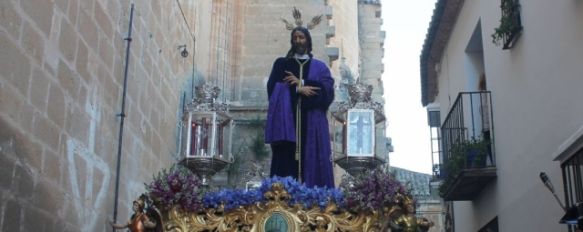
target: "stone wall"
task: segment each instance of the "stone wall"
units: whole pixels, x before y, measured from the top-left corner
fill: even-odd
[[[301,11],[304,26],[315,16],[324,12],[327,7],[323,1],[311,1],[305,0],[299,1],[285,0],[281,1],[259,0],[248,0],[244,7],[246,17],[243,18],[245,35],[241,39],[241,47],[240,72],[237,78],[238,83],[234,86],[240,87],[240,91],[233,97],[234,105],[240,104],[267,107],[267,94],[265,88],[272,65],[276,58],[285,56],[290,47],[290,31],[285,29],[285,24],[279,19],[293,20],[291,11],[293,6],[297,7]],[[320,25],[310,31],[313,42],[313,51],[314,57],[322,60],[328,64],[328,58],[325,53],[326,41],[325,35],[328,25],[326,18],[324,17]]]
[[[359,37],[354,35],[359,35],[359,26],[358,22],[359,14],[356,0],[350,0],[348,1],[329,1],[329,4],[332,10],[331,25],[334,29],[334,36],[329,39],[331,46],[339,48],[341,58],[336,62],[331,65],[331,69],[336,77],[340,77],[340,72],[339,68],[343,57],[346,67],[351,71],[354,76],[359,76],[360,49],[359,42]],[[337,82],[341,79],[340,78],[336,78]]]
[[[445,219],[444,206],[444,202],[439,198],[434,198],[432,199],[422,199],[418,200],[418,205],[417,203],[418,208],[416,208],[416,215],[419,217],[424,217],[435,224],[430,228],[429,232],[436,232],[445,231],[444,223]]]
[[[124,62],[131,1],[104,0],[94,1],[70,0],[43,1],[23,0],[6,0],[0,2],[0,161],[0,227],[2,231],[105,231],[113,213],[118,137],[122,97]],[[177,122],[182,92],[190,88],[188,82],[192,75],[192,55],[186,58],[180,56],[178,46],[186,44],[189,51],[193,54],[192,39],[176,1],[138,1],[135,6],[129,67],[119,194],[119,221],[129,219],[132,199],[144,191],[144,183],[151,179],[152,174],[169,165],[175,160],[177,148]],[[203,16],[210,4],[191,1],[180,1],[193,30],[195,18]],[[197,48],[208,48],[210,43],[204,36],[204,30],[199,30],[201,39],[197,40]],[[197,57],[204,57],[208,50],[200,49]],[[199,11],[199,16],[188,14]]]
[[[380,28],[382,23],[381,14],[381,8],[380,4],[375,4],[359,3],[358,7],[359,17],[359,33],[361,54],[360,59],[361,59],[360,80],[362,82],[374,86],[373,93],[373,100],[383,103],[385,101],[382,97],[383,93],[382,75],[384,68],[382,61],[384,54],[384,42],[385,38],[384,33]]]

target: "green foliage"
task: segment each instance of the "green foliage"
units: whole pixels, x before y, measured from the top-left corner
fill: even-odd
[[[519,6],[518,0],[502,0],[501,4],[502,16],[500,19],[500,25],[494,29],[494,33],[491,35],[493,43],[497,46],[506,42],[505,40],[511,38],[512,34],[515,33],[521,29],[521,26],[516,24],[514,17],[516,16],[515,12]]]
[[[251,144],[249,148],[250,150],[253,154],[256,161],[261,161],[268,157],[269,153],[268,148],[267,150],[265,146],[264,135],[264,130],[265,124],[264,126],[265,121],[260,118],[255,118],[257,119],[250,120],[248,125],[255,131],[256,135],[251,142]]]
[[[268,151],[265,147],[265,141],[264,143],[263,133],[259,133],[254,139],[250,148],[254,155],[255,160],[259,161],[263,160],[269,156],[269,152]]]
[[[439,189],[440,195],[442,198],[446,195],[449,188],[455,181],[460,172],[465,169],[472,168],[481,168],[485,167],[487,158],[489,151],[490,142],[482,139],[473,139],[461,142],[453,145],[450,151],[449,157],[444,167],[446,171],[446,175],[442,184]]]

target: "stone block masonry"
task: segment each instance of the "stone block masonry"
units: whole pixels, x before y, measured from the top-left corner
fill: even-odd
[[[123,72],[130,1],[102,0],[98,1],[68,0],[45,1],[39,0],[0,0],[0,223],[1,231],[103,231],[109,229],[105,223],[112,218],[117,139],[122,88]],[[124,143],[120,186],[119,221],[128,220],[133,198],[144,191],[143,183],[149,181],[153,173],[171,165],[177,150],[175,140],[177,115],[182,88],[192,69],[192,60],[180,57],[176,46],[192,41],[175,1],[136,1],[131,49]],[[198,5],[185,3],[185,11],[192,12]],[[209,42],[202,39],[198,42],[204,45]]]

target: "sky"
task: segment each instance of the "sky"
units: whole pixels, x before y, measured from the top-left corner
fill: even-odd
[[[394,152],[390,153],[390,165],[413,171],[431,174],[431,158],[430,131],[427,123],[426,110],[421,104],[420,83],[420,55],[436,0],[381,0],[383,24],[381,29],[386,32],[384,61],[385,69],[382,77],[384,89],[385,107],[385,112],[388,124],[387,129],[387,135],[392,138]]]

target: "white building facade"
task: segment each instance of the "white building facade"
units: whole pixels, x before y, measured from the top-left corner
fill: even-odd
[[[443,151],[440,155],[441,170],[439,176],[449,185],[443,192],[444,198],[451,203],[448,208],[446,217],[447,231],[569,231],[568,227],[557,222],[564,214],[563,210],[540,180],[539,174],[544,171],[554,184],[556,192],[563,203],[572,204],[583,200],[582,179],[572,178],[581,175],[581,163],[572,161],[582,154],[583,96],[583,2],[576,0],[558,0],[554,1],[536,0],[522,1],[506,0],[490,1],[438,0],[421,56],[422,105],[439,105],[441,117],[441,143]],[[485,161],[478,165],[480,159],[466,153],[457,174],[448,183],[446,179],[451,173],[456,151],[485,140]],[[509,29],[508,34],[512,36],[507,44],[502,40],[495,44],[492,36],[500,25],[505,14],[516,30]]]

